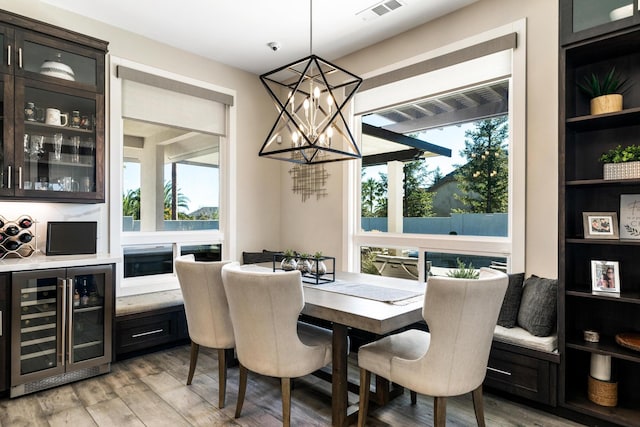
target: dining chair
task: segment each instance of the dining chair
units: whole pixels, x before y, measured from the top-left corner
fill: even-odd
[[[230,314],[236,340],[236,351],[240,366],[240,375],[238,395],[235,417],[240,417],[246,390],[248,371],[281,379],[283,426],[290,426],[291,404],[291,379],[307,375],[329,364],[332,356],[332,336],[331,331],[297,321],[304,304],[301,276],[300,271],[249,271],[240,267],[238,263],[232,263],[225,266],[222,271],[223,281],[229,304]]]
[[[176,258],[175,267],[183,297],[189,336],[191,340],[191,347],[190,364],[187,385],[191,384],[196,366],[200,346],[216,349],[218,357],[219,391],[219,408],[223,408],[225,403],[227,369],[226,350],[235,348],[235,340],[226,297],[222,281],[221,269],[231,261],[209,262],[201,262],[195,261],[194,255],[184,255]]]
[[[410,390],[412,404],[416,404],[416,393],[434,396],[434,426],[446,426],[446,398],[471,392],[478,426],[485,426],[482,396],[482,384],[484,380],[495,327],[508,283],[508,277],[504,272],[482,267],[479,279],[466,279],[438,276],[428,277],[422,313],[430,332],[413,329],[385,337],[377,341],[360,347],[358,354],[358,362],[360,369],[360,396],[358,426],[365,426],[367,415],[371,372]]]

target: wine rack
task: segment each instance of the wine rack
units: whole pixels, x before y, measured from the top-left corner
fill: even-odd
[[[28,215],[23,215],[13,221],[9,221],[0,215],[0,259],[11,256],[23,258],[31,256],[36,250],[36,225],[34,220]]]

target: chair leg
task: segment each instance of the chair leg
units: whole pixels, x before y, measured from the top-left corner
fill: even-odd
[[[248,372],[247,368],[240,364],[239,365],[239,379],[238,392],[237,403],[236,407],[235,418],[239,418],[240,416],[244,400],[247,383],[247,378]]]
[[[446,397],[434,397],[434,427],[446,427]]]
[[[199,349],[199,344],[196,343],[192,341],[191,343],[190,364],[188,376],[187,385],[191,385],[196,366],[198,357]]]
[[[416,405],[417,401],[417,393],[415,391],[411,390],[410,391],[411,403],[412,405]]]
[[[291,405],[291,382],[290,378],[281,378],[282,407],[283,427],[290,427]]]
[[[364,427],[365,425],[367,416],[369,399],[370,387],[370,382],[371,372],[365,369],[360,368],[360,382],[358,423],[358,427]]]
[[[226,387],[227,374],[226,357],[226,353],[225,349],[217,349],[218,357],[218,364],[219,386],[219,407],[220,409],[224,408],[225,403]]]
[[[472,397],[474,408],[476,418],[478,427],[485,427],[485,422],[483,402],[482,385],[479,386],[479,387],[472,391]]]

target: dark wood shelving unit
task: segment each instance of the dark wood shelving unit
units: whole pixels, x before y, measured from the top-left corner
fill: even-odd
[[[633,1],[633,17],[574,32],[573,8],[580,5],[574,0],[560,0],[559,103],[559,264],[558,330],[561,359],[558,386],[558,400],[560,406],[593,418],[593,426],[603,421],[624,426],[640,426],[640,353],[618,345],[615,341],[615,334],[640,330],[640,240],[598,239],[584,239],[583,212],[615,212],[620,216],[620,196],[624,194],[640,194],[640,179],[603,180],[603,166],[599,159],[603,153],[619,145],[624,146],[640,143],[640,19],[637,0]],[[577,82],[593,73],[602,75],[613,67],[632,84],[625,93],[622,111],[597,115],[590,114],[589,99],[577,88]],[[618,383],[618,404],[613,407],[601,406],[589,400],[588,383],[592,355],[612,356],[612,379]],[[592,291],[591,264],[592,260],[619,261],[620,294]],[[600,342],[594,343],[584,341],[583,332],[588,329],[599,332]],[[597,4],[606,22],[609,12],[605,8],[611,3],[603,2]],[[575,11],[579,15],[585,13],[585,8]]]

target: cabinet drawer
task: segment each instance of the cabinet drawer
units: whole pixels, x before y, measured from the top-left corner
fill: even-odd
[[[493,348],[491,352],[484,385],[488,387],[492,387],[515,395],[554,406],[556,405],[557,364],[548,361],[502,349]]]
[[[189,336],[185,332],[184,310],[161,313],[151,312],[130,316],[123,318],[116,318],[116,356],[134,351],[144,350],[156,346],[170,343],[184,339]]]

